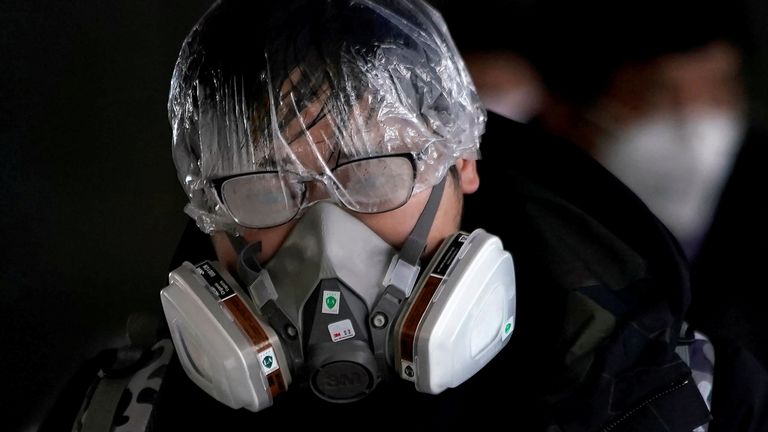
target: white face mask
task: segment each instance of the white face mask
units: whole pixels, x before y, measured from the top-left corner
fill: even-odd
[[[743,114],[734,110],[703,110],[681,113],[661,113],[652,115],[629,126],[617,130],[596,143],[595,157],[609,170],[632,189],[670,229],[683,246],[689,258],[695,255],[700,242],[710,223],[721,191],[729,174],[745,129]]]

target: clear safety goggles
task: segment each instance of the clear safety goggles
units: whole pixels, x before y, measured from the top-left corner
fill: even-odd
[[[318,201],[330,198],[347,209],[361,213],[379,213],[394,210],[404,205],[411,197],[416,180],[417,166],[421,153],[400,153],[357,159],[342,163],[331,169],[330,173],[314,174],[299,174],[283,171],[261,171],[237,174],[211,180],[219,200],[236,223],[247,228],[266,228],[281,225],[295,218],[302,210]]]

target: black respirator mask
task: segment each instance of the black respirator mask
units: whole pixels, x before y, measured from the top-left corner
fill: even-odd
[[[192,381],[216,399],[231,407],[259,411],[272,405],[274,397],[297,384],[308,384],[316,395],[331,402],[350,402],[367,396],[383,378],[395,376],[414,382],[416,390],[435,395],[450,387],[456,387],[479,371],[505,346],[515,325],[515,277],[512,257],[504,250],[500,239],[480,229],[470,233],[459,232],[447,238],[422,272],[419,263],[443,190],[445,179],[433,189],[426,207],[403,248],[398,252],[358,219],[332,203],[315,203],[298,221],[279,250],[263,267],[254,259],[259,243],[241,249],[237,282],[219,263],[206,261],[195,265],[187,262],[169,274],[169,285],[161,291],[162,306],[183,368]]]

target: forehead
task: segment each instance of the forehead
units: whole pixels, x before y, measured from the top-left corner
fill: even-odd
[[[291,103],[291,110],[284,111],[277,144],[281,151],[276,151],[278,165],[285,164],[284,168],[321,172],[332,169],[340,162],[366,157],[414,151],[417,146],[409,143],[408,119],[401,115],[383,115],[372,108],[367,98],[350,103],[346,109],[337,109],[326,99],[319,99],[299,111],[295,104]]]
[[[282,137],[284,152],[281,159],[291,168],[302,171],[307,170],[314,172],[323,172],[339,149],[339,132],[336,125],[328,115],[324,113],[321,105],[317,104],[304,112],[299,114],[286,124]]]

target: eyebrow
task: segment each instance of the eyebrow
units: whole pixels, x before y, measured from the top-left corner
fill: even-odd
[[[295,101],[293,102],[296,109],[292,111],[297,114],[287,123],[284,129],[287,133],[294,129],[297,131],[291,135],[287,143],[289,147],[292,145],[303,136],[304,136],[320,123],[320,122],[328,116],[324,103],[321,108],[317,110],[313,117],[306,119],[305,120],[304,115],[312,111],[307,109],[297,113],[298,109],[295,105]],[[325,138],[321,141],[319,140],[314,142],[324,142]]]
[[[307,122],[302,117],[298,117],[291,122],[299,122],[298,129],[294,136],[289,138],[287,145],[295,151],[295,147],[301,138],[306,137],[308,145],[315,145],[316,148],[319,145],[328,143],[328,139],[325,133],[320,132],[320,137],[316,137],[311,134],[312,129],[318,126],[327,116],[325,109],[321,109],[314,117]]]
[[[290,130],[294,122],[299,122],[297,129],[300,129],[294,136],[289,138],[288,145],[290,146],[306,132],[308,132],[320,123],[324,119],[328,116],[328,107],[327,102],[330,96],[329,90],[324,85],[307,104],[300,109],[296,102],[293,91],[289,91],[284,95],[283,99],[290,99],[290,104],[294,109],[289,111],[294,114],[293,118],[289,120],[286,129]],[[313,105],[320,101],[322,101],[319,108],[315,110],[312,109]],[[312,118],[304,118],[308,114],[312,114]],[[294,83],[291,76],[291,81],[294,87],[296,83]]]

